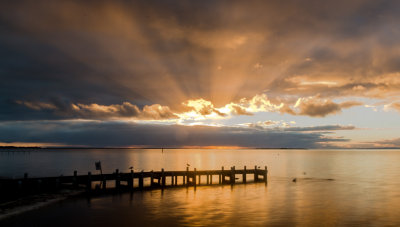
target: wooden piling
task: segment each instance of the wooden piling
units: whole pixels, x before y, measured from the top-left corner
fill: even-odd
[[[221,170],[221,174],[219,174],[219,184],[223,184],[224,182],[224,172],[223,174],[224,170],[224,166],[222,166]]]
[[[258,182],[258,173],[257,166],[255,166],[254,169],[254,182]]]
[[[246,185],[246,179],[247,175],[246,166],[244,166],[244,171],[242,177],[243,184],[244,182]]]
[[[91,173],[89,170],[87,178],[87,189],[86,187],[87,191],[91,191],[91,183],[92,185],[91,177]]]
[[[142,170],[139,176],[139,187],[142,191],[144,186],[143,180],[144,176],[142,175],[144,175],[143,170]]]
[[[195,188],[196,186],[196,168],[194,168],[193,182],[194,186]]]
[[[198,175],[198,183],[200,186],[201,182],[201,175]]]
[[[230,183],[233,184],[235,183],[235,166],[234,166],[232,167],[231,168],[230,179]]]
[[[154,175],[153,170],[151,170],[150,175],[150,186],[153,187],[154,185]]]
[[[104,190],[108,189],[107,188],[107,181],[105,177],[103,177],[102,184],[103,191]]]
[[[78,176],[75,170],[73,176],[66,176],[43,178],[28,178],[28,174],[24,174],[20,179],[0,179],[0,183],[3,188],[6,185],[12,185],[12,189],[17,193],[35,192],[40,190],[54,190],[54,188],[60,189],[65,185],[69,184],[76,188],[81,184],[86,184],[87,191],[94,191],[91,187],[93,181],[102,181],[102,188],[106,190],[106,180],[115,181],[116,189],[127,189],[131,190],[135,188],[135,178],[138,179],[138,189],[144,189],[144,178],[150,179],[150,187],[163,187],[178,185],[178,177],[182,176],[183,184],[179,181],[179,185],[192,186],[196,187],[198,185],[209,185],[213,184],[213,175],[218,175],[219,179],[219,184],[233,184],[237,183],[236,178],[236,174],[242,174],[242,183],[248,183],[247,178],[247,174],[254,174],[254,182],[264,181],[266,184],[268,180],[267,178],[268,170],[266,165],[264,170],[256,166],[249,171],[245,165],[243,170],[236,170],[235,166],[232,166],[230,171],[226,170],[222,166],[220,170],[197,170],[195,167],[193,171],[190,171],[188,167],[185,171],[167,171],[163,170],[155,172],[154,171],[148,172],[143,171],[136,173],[132,170],[128,173],[120,173],[118,169],[112,174],[100,174],[92,175],[90,171],[86,176],[84,175]],[[127,182],[128,187],[122,187],[121,181]],[[166,183],[168,177],[171,177],[171,184]],[[203,175],[207,179],[201,179]]]
[[[267,166],[265,166],[264,179],[265,183],[267,184],[268,181],[267,178],[268,171]]]
[[[133,190],[134,184],[134,172],[132,168],[131,170],[128,181],[128,186],[130,190]]]
[[[188,188],[189,184],[189,167],[187,167],[186,170],[186,185]],[[185,176],[184,177],[185,179]]]
[[[37,181],[37,191],[40,192],[41,191],[41,187],[42,181],[43,180],[39,179]]]
[[[116,169],[115,173],[116,177],[115,182],[116,189],[120,189],[120,180],[119,169]]]
[[[166,183],[166,179],[164,171],[164,170],[162,167],[161,173],[161,177],[162,181],[161,179],[162,187],[164,188]]]
[[[60,189],[60,178],[56,178],[55,183],[55,189],[58,190]]]
[[[78,187],[77,172],[75,169],[73,176],[73,188],[77,189]]]

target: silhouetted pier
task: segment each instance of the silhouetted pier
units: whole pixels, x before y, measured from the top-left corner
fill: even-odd
[[[21,179],[0,179],[0,191],[2,194],[8,191],[10,193],[29,194],[61,189],[66,188],[76,189],[85,187],[87,191],[112,189],[119,190],[141,190],[151,188],[185,187],[194,187],[202,185],[230,184],[256,182],[267,182],[267,175],[268,171],[266,166],[262,169],[256,166],[253,168],[247,169],[245,165],[243,169],[236,169],[234,166],[229,169],[223,167],[219,170],[197,170],[195,167],[192,171],[188,168],[184,171],[165,171],[162,168],[161,171],[137,172],[133,170],[127,173],[123,173],[116,169],[114,173],[108,174],[93,174],[90,172],[84,175],[79,175],[75,170],[72,176],[29,178],[27,173]]]

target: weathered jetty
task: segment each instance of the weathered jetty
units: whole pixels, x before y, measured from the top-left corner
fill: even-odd
[[[198,170],[195,168],[191,171],[188,166],[186,171],[164,171],[166,170],[143,172],[145,171],[136,172],[132,170],[126,173],[121,172],[117,169],[112,174],[93,174],[90,172],[84,175],[79,175],[75,170],[72,176],[67,176],[30,178],[27,173],[21,179],[0,179],[0,193],[7,196],[7,193],[18,194],[29,194],[66,188],[76,189],[81,188],[85,188],[88,192],[111,189],[120,190],[142,190],[150,188],[187,187],[194,187],[202,185],[229,184],[256,182],[263,182],[267,183],[267,175],[268,173],[267,166],[263,169],[257,166],[253,168],[247,169],[245,165],[243,169],[236,169],[234,166],[229,169],[223,167],[219,170]]]

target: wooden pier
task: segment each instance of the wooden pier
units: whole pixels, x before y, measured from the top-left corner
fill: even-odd
[[[187,187],[194,187],[202,185],[230,184],[256,182],[263,182],[267,183],[267,175],[268,171],[266,166],[262,169],[256,166],[248,170],[245,165],[243,169],[236,169],[234,166],[229,169],[223,167],[219,170],[197,170],[195,167],[192,171],[188,168],[184,171],[166,171],[162,168],[161,171],[137,172],[131,171],[127,173],[123,173],[116,169],[114,173],[108,174],[93,174],[90,172],[84,175],[79,175],[75,170],[72,176],[47,177],[39,178],[29,178],[27,173],[24,178],[16,179],[0,179],[0,193],[7,196],[7,193],[26,194],[38,193],[46,191],[57,190],[65,188],[73,188],[71,189],[85,188],[88,192],[111,189],[122,190],[142,190],[150,188]]]

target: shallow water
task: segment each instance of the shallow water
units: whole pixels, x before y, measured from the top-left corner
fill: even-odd
[[[75,199],[56,204],[6,220],[2,225],[15,225],[64,226],[77,225],[96,226],[100,225],[143,226],[211,225],[218,226],[240,225],[245,226],[327,226],[338,225],[361,226],[400,226],[400,217],[398,213],[400,205],[400,151],[396,150],[204,150],[198,149],[172,150],[131,150],[41,150],[36,152],[0,153],[0,177],[20,177],[25,172],[29,172],[30,176],[59,175],[70,175],[75,169],[82,173],[89,171],[94,172],[94,161],[102,160],[104,172],[111,172],[117,168],[128,171],[129,166],[134,166],[135,170],[157,170],[163,167],[167,170],[184,170],[187,162],[198,169],[220,169],[222,165],[228,168],[234,165],[238,168],[254,166],[269,166],[268,186],[263,183],[229,186],[204,186],[193,188],[180,188],[139,192],[94,198],[89,201],[85,199]],[[292,178],[297,178],[297,182],[292,182]]]

